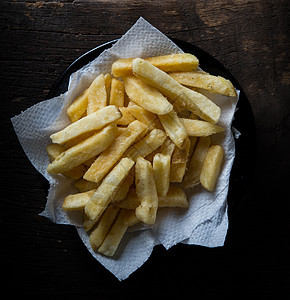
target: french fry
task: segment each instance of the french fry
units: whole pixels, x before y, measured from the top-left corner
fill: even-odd
[[[169,113],[173,108],[172,104],[161,94],[158,90],[139,79],[134,76],[128,76],[123,78],[125,90],[130,99],[136,103],[140,106],[149,111],[156,114],[163,115]]]
[[[189,136],[199,136],[197,137],[205,136],[209,136],[213,134],[219,133],[224,131],[224,128],[221,127],[211,123],[205,121],[199,120],[190,119],[180,118],[181,123],[182,123],[186,130]]]
[[[124,221],[128,212],[127,210],[121,209],[121,210],[118,215],[116,220],[108,233],[100,247],[98,248],[98,252],[102,254],[110,257],[114,255],[126,231],[127,231],[128,225],[126,225]]]
[[[182,72],[170,73],[171,78],[172,77],[181,84],[184,85],[197,88],[201,88],[209,91],[213,93],[223,94],[223,95],[235,97],[238,96],[235,89],[230,81],[220,76],[214,76],[204,72],[198,71],[193,71],[191,72]]]
[[[192,187],[200,183],[200,174],[205,157],[211,142],[210,137],[200,137],[192,156],[190,161],[182,183],[183,187],[188,188]]]
[[[115,105],[118,107],[123,107],[124,105],[124,86],[123,82],[117,79],[113,78],[111,83],[110,100],[110,105]]]
[[[212,123],[217,123],[220,117],[221,110],[218,106],[205,96],[190,89],[183,86],[168,74],[157,68],[148,62],[142,59],[138,58],[133,60],[133,73],[138,77],[142,79],[149,84],[157,88],[174,103],[175,101],[179,105],[193,112],[200,117],[205,120]]]
[[[69,195],[66,197],[63,203],[62,207],[64,211],[69,211],[82,210],[89,201],[92,196],[95,192],[96,190],[94,189],[92,190],[80,193]]]
[[[165,155],[158,153],[154,156],[153,161],[153,171],[154,179],[156,186],[157,193],[159,197],[161,196],[165,197],[168,191],[170,183],[170,164],[171,158],[169,155]]]
[[[138,220],[146,224],[150,224],[151,225],[155,223],[158,206],[158,199],[156,187],[153,174],[152,166],[150,162],[141,157],[139,157],[136,162],[135,171],[135,180],[136,190],[137,196],[140,201],[140,205],[136,209],[135,213]]]
[[[89,115],[98,110],[105,107],[107,104],[107,94],[106,90],[105,79],[103,74],[100,74],[92,83],[89,88],[88,94],[88,98],[87,115]]]
[[[58,155],[54,161],[48,165],[47,170],[48,173],[63,173],[69,171],[75,167],[83,163],[89,159],[96,156],[107,148],[112,142],[115,137],[116,131],[116,124],[112,124],[104,128],[87,139],[67,150]]]
[[[159,129],[154,129],[142,139],[138,142],[129,148],[124,155],[125,156],[129,157],[134,160],[135,160],[139,157],[144,157],[148,155],[154,151],[163,143],[166,138],[166,136],[165,132]]]
[[[104,179],[93,195],[90,200],[85,206],[85,212],[89,219],[94,220],[95,224],[99,218],[106,208],[111,201],[112,200],[112,196],[125,177],[127,176],[130,170],[134,166],[134,161],[128,158],[123,158]]]
[[[144,58],[153,65],[166,72],[183,71],[191,71],[197,69],[199,64],[199,60],[193,55],[188,53],[177,53],[179,54],[174,54],[154,57]],[[112,68],[112,73],[115,77],[119,77],[132,74],[132,68],[133,58],[127,58],[123,59],[120,59],[113,63]]]
[[[177,147],[175,147],[172,157],[170,171],[170,182],[182,182],[185,172],[189,154],[190,146],[191,143],[189,138],[186,139],[186,144],[184,148],[185,149],[180,149]]]
[[[223,160],[224,153],[223,148],[219,145],[212,145],[208,150],[205,158],[203,164],[200,175],[200,182],[204,188],[211,192],[214,191],[214,190],[218,176],[220,172],[221,164]]]
[[[147,126],[144,124],[136,120],[130,124],[122,134],[116,138],[112,144],[104,151],[99,155],[95,161],[87,171],[83,178],[89,181],[98,183],[107,173],[120,158],[124,153],[134,142],[138,137],[142,133],[147,130]]]
[[[110,95],[111,85],[112,79],[110,75],[110,73],[109,75],[108,73],[104,75],[105,87],[106,89],[107,101],[105,102],[110,103]]]
[[[165,115],[159,115],[158,117],[163,127],[168,135],[178,148],[182,149],[185,147],[186,139],[188,136],[187,132],[185,128],[180,121],[175,111],[173,109],[171,112]]]
[[[71,122],[75,122],[80,119],[85,112],[86,112],[88,103],[88,95],[89,89],[87,89],[80,95],[79,95],[67,109],[67,114]]]
[[[115,121],[121,118],[122,115],[119,109],[115,106],[108,106],[95,112],[90,115],[83,118],[69,125],[62,130],[51,135],[50,137],[53,143],[62,144],[66,143],[66,142],[84,134],[90,132],[98,130]]]
[[[46,149],[47,152],[51,162],[52,162],[60,155],[65,151],[65,148],[62,146],[58,144],[51,144],[47,146]],[[86,168],[85,166],[81,164],[73,168],[69,171],[63,173],[63,175],[69,178],[75,179],[77,180],[81,178],[85,173],[86,172]]]
[[[101,245],[110,229],[120,210],[121,209],[113,205],[109,205],[102,216],[101,217],[99,222],[95,229],[93,229],[90,235],[89,240],[90,243],[93,250],[95,250]]]
[[[164,142],[160,147],[160,153],[164,155],[169,155],[171,157],[175,148],[175,145],[170,138],[167,138]]]
[[[112,202],[115,203],[121,201],[126,198],[127,195],[130,188],[134,181],[134,168],[132,168],[129,173],[128,175],[119,186],[116,190],[112,197]]]

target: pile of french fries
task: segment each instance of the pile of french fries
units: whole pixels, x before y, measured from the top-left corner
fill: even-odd
[[[221,133],[225,129],[215,124],[219,121],[221,111],[219,107],[204,95],[196,91],[197,88],[229,96],[236,96],[236,92],[230,81],[198,70],[199,61],[194,55],[183,53],[143,59],[139,58],[119,59],[113,63],[111,74],[99,74],[88,88],[74,100],[66,112],[72,123],[62,130],[51,135],[52,142],[46,149],[51,161],[47,168],[48,173],[60,173],[75,180],[74,184],[80,193],[66,196],[63,206],[64,211],[82,211],[84,216],[83,227],[88,232],[91,248],[106,256],[114,255],[128,227],[140,222],[150,225],[154,224],[158,208],[171,207],[187,208],[189,204],[184,189],[200,184],[208,191],[214,190],[223,160],[224,152],[220,145],[211,145],[211,135]]]

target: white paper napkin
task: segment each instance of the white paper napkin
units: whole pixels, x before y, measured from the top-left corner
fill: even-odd
[[[40,214],[59,224],[69,224],[75,226],[83,242],[94,257],[120,280],[125,279],[144,263],[151,255],[154,245],[161,244],[167,249],[180,242],[188,244],[193,244],[211,247],[223,246],[228,227],[227,206],[227,197],[230,173],[235,155],[235,146],[231,126],[232,121],[238,99],[238,97],[229,97],[207,93],[207,96],[220,106],[222,110],[221,118],[219,124],[226,129],[224,133],[212,137],[212,142],[222,145],[225,151],[225,158],[217,184],[216,190],[212,193],[206,191],[199,186],[186,191],[190,204],[189,209],[176,209],[165,208],[159,209],[156,224],[152,227],[146,228],[138,226],[132,227],[125,235],[114,257],[110,258],[105,257],[92,250],[89,243],[88,236],[82,228],[82,218],[80,212],[64,212],[61,207],[65,197],[69,194],[78,192],[73,188],[73,181],[68,179],[61,175],[50,175],[46,171],[49,160],[44,146],[51,143],[49,136],[69,124],[69,120],[66,114],[66,109],[78,94],[90,85],[93,80],[98,74],[110,72],[112,63],[118,58],[133,57],[147,57],[182,52],[182,50],[163,34],[142,18],[140,18],[129,31],[110,48],[101,53],[96,59],[75,73],[71,76],[67,92],[55,98],[41,102],[37,104],[11,119],[18,138],[27,156],[35,168],[49,181],[50,185],[45,210]]]

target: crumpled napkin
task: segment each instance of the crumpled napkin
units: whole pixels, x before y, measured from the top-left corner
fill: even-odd
[[[64,212],[61,207],[65,197],[69,194],[77,192],[73,186],[73,180],[68,179],[61,175],[53,175],[46,172],[49,159],[45,150],[45,146],[51,143],[49,136],[53,133],[67,126],[70,122],[66,114],[66,109],[78,94],[90,85],[93,80],[98,74],[110,72],[112,63],[117,59],[128,57],[144,57],[183,52],[172,41],[141,17],[111,48],[104,51],[96,59],[73,74],[71,76],[67,92],[54,98],[39,103],[29,108],[25,111],[11,119],[18,138],[27,156],[33,165],[50,183],[46,206],[41,215],[58,224],[69,224],[75,226],[82,241],[93,256],[120,280],[125,279],[143,264],[150,256],[155,245],[161,244],[167,249],[180,242],[187,244],[192,244],[213,247],[223,246],[228,227],[227,204],[227,197],[230,173],[235,155],[235,147],[233,135],[231,129],[231,125],[238,100],[238,97],[229,97],[207,93],[208,97],[221,107],[222,112],[219,124],[226,129],[224,133],[212,136],[212,142],[222,145],[225,151],[225,158],[215,191],[211,193],[198,186],[186,191],[190,204],[189,209],[179,209],[165,208],[159,209],[156,222],[152,227],[133,226],[125,235],[114,257],[110,258],[101,255],[91,249],[88,236],[82,227],[82,215],[78,212]]]

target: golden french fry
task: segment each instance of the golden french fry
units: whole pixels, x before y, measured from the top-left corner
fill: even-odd
[[[204,72],[198,71],[193,71],[191,72],[183,72],[169,73],[173,78],[180,83],[180,84],[197,88],[201,88],[209,91],[213,93],[223,94],[223,95],[235,97],[238,96],[235,89],[230,81],[220,76],[214,76]]]
[[[124,86],[123,82],[117,79],[113,78],[111,84],[110,99],[110,103],[111,105],[115,105],[118,107],[123,107],[124,105]]]
[[[224,128],[221,127],[211,123],[205,121],[199,120],[190,119],[180,118],[181,123],[182,123],[186,130],[189,136],[197,136],[199,137],[204,136],[208,136],[214,134],[219,133],[224,131]]]
[[[183,181],[183,187],[187,188],[192,187],[200,183],[200,174],[205,157],[211,142],[210,137],[201,137],[198,142],[188,165],[188,168],[185,174]]]
[[[48,165],[47,170],[48,173],[61,173],[69,171],[75,167],[83,163],[89,159],[96,156],[107,148],[112,142],[115,137],[116,133],[116,124],[112,124],[104,128],[87,139],[63,152],[58,156],[56,158],[53,162]]]
[[[63,173],[63,175],[69,178],[75,179],[77,180],[81,178],[84,175],[86,171],[86,167],[85,166],[81,164],[73,168],[69,171]],[[53,162],[57,157],[58,156],[65,151],[65,148],[62,146],[58,144],[51,144],[47,146],[46,149],[47,152],[51,162]]]
[[[95,250],[101,245],[110,229],[120,210],[121,209],[113,205],[109,205],[102,216],[101,217],[99,222],[95,229],[91,232],[89,239],[89,241],[93,250]]]
[[[159,197],[158,204],[159,207],[175,207],[186,208],[189,206],[187,198],[185,193],[180,187],[176,186],[170,186],[167,194],[165,197],[161,196]]]
[[[182,182],[185,172],[189,154],[190,146],[191,143],[189,137],[188,139],[187,137],[186,142],[184,149],[180,149],[177,147],[175,147],[172,157],[170,171],[170,181],[173,182]]]
[[[158,207],[158,199],[156,187],[154,179],[152,166],[150,162],[141,157],[139,157],[136,162],[135,171],[135,180],[136,190],[137,196],[141,203],[136,209],[135,213],[138,220],[146,224],[154,224],[156,219],[156,215]]]
[[[124,221],[128,213],[128,211],[123,209],[122,208],[117,217],[117,218],[104,240],[100,247],[98,248],[98,252],[102,254],[110,257],[114,255],[126,231],[127,231],[128,225],[126,225]]]
[[[99,182],[107,173],[120,158],[124,153],[134,142],[138,137],[142,133],[147,130],[147,126],[137,120],[128,125],[128,126],[124,132],[114,140],[114,142],[104,151],[99,155],[95,161],[87,171],[84,176],[84,179],[94,182]]]
[[[140,106],[149,111],[156,114],[163,115],[169,113],[173,108],[172,104],[161,94],[158,90],[139,79],[134,76],[127,76],[123,78],[126,93],[130,99],[136,103]]]
[[[148,155],[152,152],[156,150],[164,141],[166,139],[166,135],[165,132],[159,129],[154,129],[142,139],[138,142],[129,148],[124,155],[125,156],[129,157],[134,160],[135,160],[139,157],[144,157]]]
[[[157,193],[159,197],[161,196],[165,197],[168,191],[170,183],[170,164],[171,158],[169,155],[165,155],[158,153],[154,156],[153,161],[153,171],[154,179],[156,186]]]
[[[95,112],[90,115],[83,118],[69,125],[62,130],[51,135],[50,137],[53,143],[62,144],[66,143],[66,142],[89,132],[93,131],[98,130],[115,121],[122,117],[120,110],[115,106],[108,106]]]
[[[85,212],[88,217],[95,222],[97,222],[99,218],[106,208],[111,201],[112,200],[112,196],[118,187],[127,175],[134,164],[134,161],[128,158],[123,158],[104,179],[93,195],[90,200],[85,206]]]
[[[63,210],[66,211],[82,210],[89,201],[92,196],[95,192],[96,190],[94,189],[92,190],[80,193],[69,195],[66,197],[62,206]]]
[[[183,71],[191,71],[197,69],[199,64],[199,60],[193,55],[188,53],[180,53],[176,54],[145,58],[145,60],[149,62],[153,65],[166,72]],[[132,63],[134,58],[126,58],[124,59],[120,59],[114,62],[112,66],[112,73],[115,77],[119,77],[132,74]]]
[[[200,175],[200,182],[204,188],[211,192],[214,190],[218,176],[220,172],[220,170],[221,164],[223,160],[224,154],[223,148],[219,145],[212,145],[208,150],[205,158],[203,164]]]
[[[88,94],[88,98],[87,115],[89,115],[98,110],[101,108],[104,108],[107,104],[107,95],[105,82],[105,78],[103,74],[100,74],[92,83],[89,88]]]
[[[87,89],[80,95],[79,95],[67,109],[67,114],[71,122],[75,122],[81,118],[86,111],[87,110],[88,100],[88,95],[89,89]]]
[[[165,115],[159,115],[158,117],[163,127],[172,141],[175,143],[178,148],[182,149],[185,147],[186,139],[188,136],[187,132],[185,128],[180,121],[175,111],[173,109],[171,112]]]
[[[212,123],[217,123],[220,117],[220,108],[213,102],[205,96],[190,89],[183,86],[168,74],[157,68],[148,62],[139,58],[133,59],[133,73],[138,77],[144,80],[144,81],[160,90],[165,96],[169,97],[170,101],[174,103],[175,101],[179,105],[193,112],[200,117],[205,120]]]

